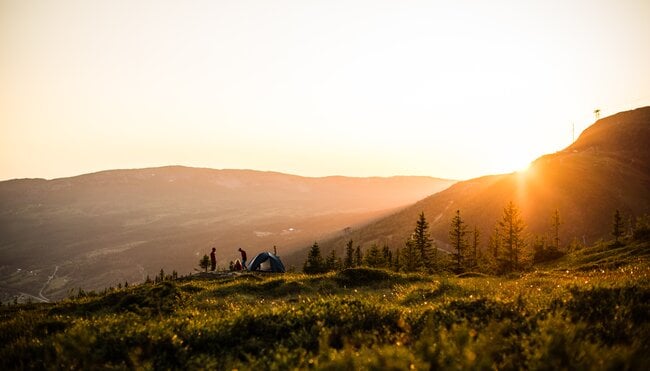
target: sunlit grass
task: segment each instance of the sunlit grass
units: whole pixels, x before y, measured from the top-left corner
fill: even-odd
[[[101,295],[82,295],[54,304],[37,304],[3,307],[0,313],[0,362],[3,369],[22,368],[143,368],[276,369],[309,368],[340,369],[359,368],[394,369],[465,368],[534,369],[548,367],[638,369],[648,364],[650,295],[647,244],[624,247],[614,251],[599,246],[569,255],[562,261],[511,277],[486,276],[461,278],[453,275],[406,274],[363,268],[312,276],[299,274],[267,275],[247,273],[215,279],[185,279],[110,291]],[[602,267],[593,266],[594,262],[604,262]]]

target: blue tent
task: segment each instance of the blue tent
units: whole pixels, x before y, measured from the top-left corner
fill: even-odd
[[[253,271],[257,270],[267,272],[275,272],[284,273],[285,269],[283,264],[279,258],[273,254],[269,252],[264,252],[259,254],[252,259],[248,265],[248,270]]]

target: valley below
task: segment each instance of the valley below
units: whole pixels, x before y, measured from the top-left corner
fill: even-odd
[[[239,256],[238,248],[246,249],[252,259],[259,252],[276,250],[283,257],[316,241],[346,234],[352,229],[393,212],[425,196],[448,187],[453,181],[424,177],[366,178],[307,178],[283,174],[238,170],[218,170],[177,167],[151,169],[109,171],[70,178],[50,180],[26,179],[0,182],[0,298],[3,302],[60,300],[76,290],[97,290],[120,284],[144,282],[147,276],[154,277],[161,269],[183,275],[195,272],[201,257],[213,247],[217,249],[218,267],[224,268]],[[289,266],[301,267],[290,262]]]

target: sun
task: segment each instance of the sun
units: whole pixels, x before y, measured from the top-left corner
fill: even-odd
[[[520,165],[516,171],[517,173],[522,174],[527,173],[530,169],[532,165],[532,163],[534,162],[530,161],[521,166]]]

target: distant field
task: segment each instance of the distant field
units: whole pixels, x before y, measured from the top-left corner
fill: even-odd
[[[575,252],[537,269],[508,277],[472,275],[464,279],[449,275],[402,274],[378,269],[358,268],[320,275],[284,274],[204,274],[156,283],[111,289],[101,294],[76,293],[76,297],[58,303],[3,306],[0,312],[0,366],[4,369],[24,368],[213,369],[437,369],[645,369],[650,362],[650,244],[646,242],[615,248],[605,244]]]

